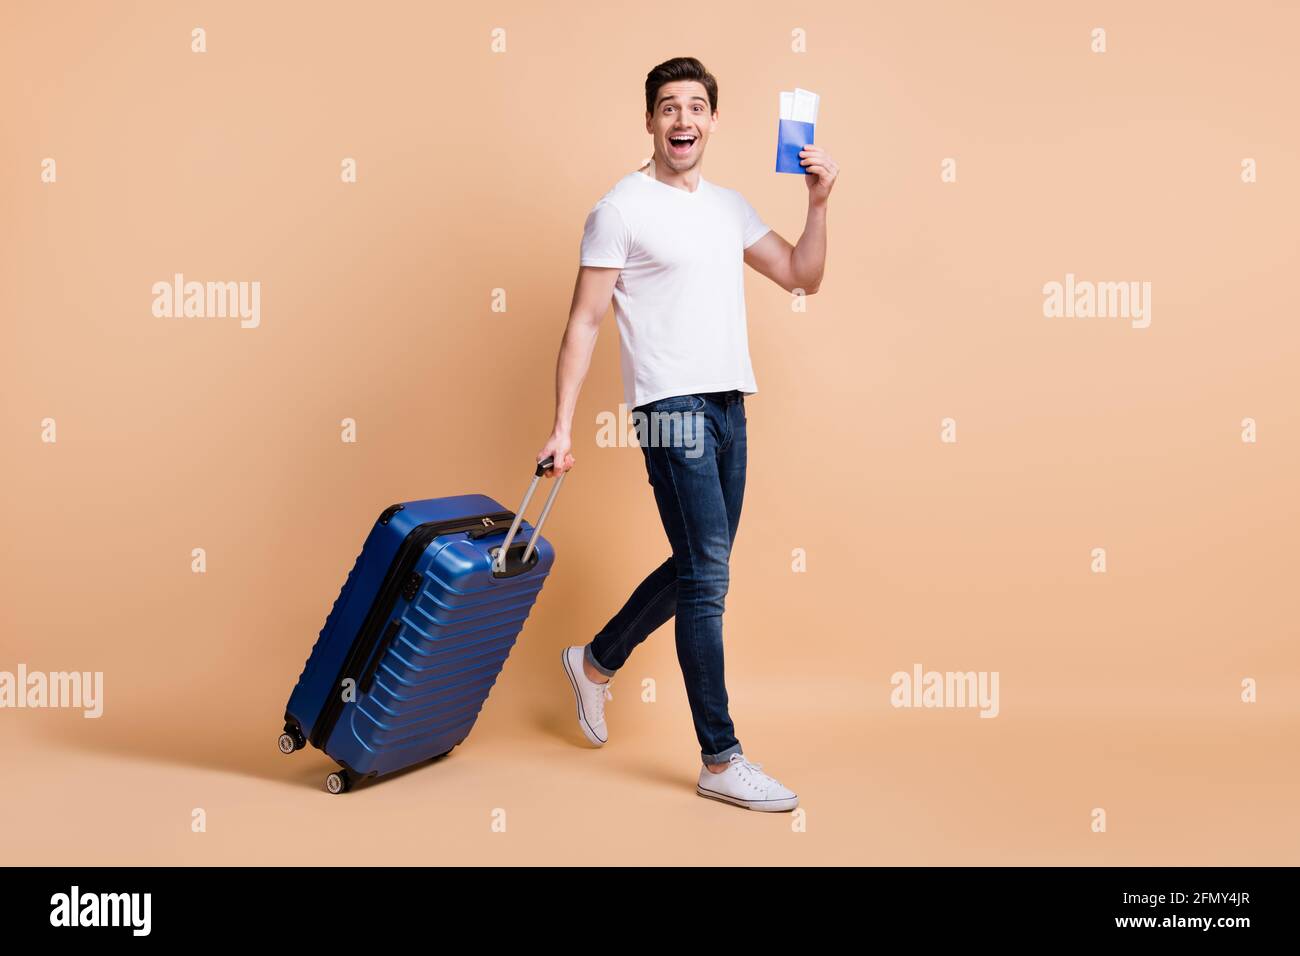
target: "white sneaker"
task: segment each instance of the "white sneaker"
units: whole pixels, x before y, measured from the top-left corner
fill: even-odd
[[[783,811],[792,810],[799,804],[797,795],[770,776],[761,772],[761,765],[749,762],[742,754],[737,753],[730,756],[728,769],[719,773],[714,773],[705,766],[701,767],[697,793],[702,796],[759,811]]]
[[[579,726],[589,741],[596,746],[602,746],[608,739],[604,710],[605,701],[612,698],[609,688],[612,678],[604,683],[593,681],[586,676],[584,666],[584,646],[571,646],[562,650],[562,663],[575,693]]]

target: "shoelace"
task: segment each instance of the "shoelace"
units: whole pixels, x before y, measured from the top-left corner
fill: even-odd
[[[612,679],[601,684],[604,693],[598,692],[595,701],[595,706],[597,713],[597,720],[603,719],[604,705],[605,700],[612,700],[612,692],[609,690]]]
[[[762,764],[752,762],[740,755],[737,755],[732,757],[732,763],[740,768],[742,772],[747,771],[750,776],[769,784],[776,784],[775,779],[766,774],[761,771]],[[757,783],[753,780],[746,780],[756,787]]]

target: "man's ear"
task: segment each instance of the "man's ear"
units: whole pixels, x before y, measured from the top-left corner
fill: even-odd
[[[645,127],[647,133],[653,134],[652,119],[652,113],[647,110],[645,120]]]

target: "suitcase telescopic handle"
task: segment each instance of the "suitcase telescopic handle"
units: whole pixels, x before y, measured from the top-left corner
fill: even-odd
[[[537,464],[535,473],[518,508],[506,537],[494,560],[493,569],[499,573],[505,570],[508,551],[522,521],[524,514],[545,471],[554,466],[554,457],[550,456]],[[550,512],[567,472],[562,472],[557,477],[536,524],[522,558],[522,564],[526,566],[539,537],[544,523]]]

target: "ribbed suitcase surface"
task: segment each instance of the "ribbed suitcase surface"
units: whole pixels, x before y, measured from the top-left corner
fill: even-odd
[[[488,548],[501,545],[501,534],[473,542],[463,533],[442,539],[426,551],[416,568],[421,582],[414,600],[402,600],[387,627],[394,631],[368,685],[364,680],[345,727],[341,721],[325,748],[332,758],[363,773],[372,770],[383,774],[448,751],[468,735],[542,587],[552,559],[550,545],[539,537],[539,563],[526,574],[493,581]]]
[[[389,773],[448,752],[468,736],[535,602],[554,561],[553,546],[528,523],[485,495],[465,495],[408,502],[386,509],[372,529],[337,598],[288,703],[279,749],[288,754],[312,742],[345,768],[327,778],[327,789],[339,793],[361,778]],[[513,523],[517,526],[505,565],[493,561]],[[565,476],[559,475],[538,524],[539,529]],[[540,465],[519,512],[526,507],[547,461]]]

